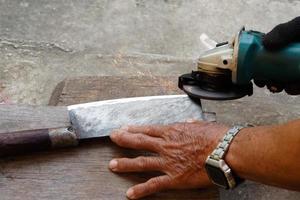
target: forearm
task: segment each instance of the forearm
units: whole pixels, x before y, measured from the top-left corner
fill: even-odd
[[[242,129],[233,141],[225,158],[226,161],[236,174],[243,178],[267,184],[296,190],[300,190],[300,120],[293,121],[286,124],[273,126],[264,126]]]

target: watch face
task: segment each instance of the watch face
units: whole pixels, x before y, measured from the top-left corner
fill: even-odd
[[[226,189],[229,187],[227,180],[227,179],[224,174],[219,168],[209,165],[206,164],[205,167],[208,174],[213,183],[214,183]]]

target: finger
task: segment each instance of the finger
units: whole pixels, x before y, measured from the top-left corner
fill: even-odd
[[[119,172],[133,172],[152,171],[161,171],[162,169],[162,160],[157,157],[148,157],[140,156],[140,157],[129,159],[131,158],[126,158],[114,159],[109,163],[109,167],[112,171]]]
[[[300,93],[300,83],[294,83],[290,84],[287,84],[285,88],[285,91],[288,93],[286,94],[295,95],[299,95]]]
[[[300,17],[297,17],[292,20],[285,23],[280,24],[275,27],[268,33],[263,37],[263,46],[269,50],[276,50],[282,48],[292,42],[296,42],[300,41],[299,35],[300,33],[300,29],[298,28],[300,24]]]
[[[159,176],[151,179],[144,183],[140,184],[134,186],[129,189],[128,190],[126,194],[128,198],[133,199],[137,199],[154,193],[158,192],[162,190],[169,189],[171,186],[171,180],[169,176],[165,175],[163,176]]]
[[[123,129],[129,131],[127,132],[136,133],[140,133],[148,135],[154,137],[160,137],[163,133],[163,127],[159,125],[150,125],[146,126],[128,126]]]
[[[267,84],[267,88],[268,88],[270,92],[274,93],[278,93],[282,91],[283,91],[283,85],[282,84],[274,83],[269,83],[271,84]]]
[[[172,124],[172,127],[180,130],[184,130],[187,126],[191,124],[196,125],[200,127],[209,123],[211,122],[200,120],[202,121],[198,120],[193,120],[189,119],[187,120],[184,122],[183,122]]]
[[[180,124],[193,123],[200,124],[198,125],[206,124],[208,121],[201,120],[192,118],[188,119],[184,122],[178,123],[177,122],[178,126]]]
[[[258,80],[254,79],[254,81],[255,85],[256,85],[261,88],[265,86],[266,85],[266,81],[262,80]]]
[[[188,120],[187,118],[186,123],[194,123],[198,121],[197,119],[191,118],[189,119]]]
[[[146,135],[138,133],[136,134],[132,134],[128,132],[117,130],[119,131],[114,131],[110,136],[111,140],[117,144],[122,147],[135,149],[146,150],[157,152],[159,150],[160,144],[160,139],[156,138]]]

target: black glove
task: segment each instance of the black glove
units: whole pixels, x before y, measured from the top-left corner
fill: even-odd
[[[265,35],[263,39],[263,44],[266,49],[271,50],[277,50],[293,42],[300,42],[300,17],[297,17],[292,20],[288,22],[284,23],[278,25]]]
[[[264,46],[267,50],[274,51],[284,47],[289,44],[295,42],[300,42],[300,17],[297,17],[292,20],[288,22],[280,24],[275,27],[268,33],[263,37],[263,41],[262,42]],[[287,84],[271,82],[267,82],[258,80],[254,80],[254,83],[258,86],[263,88],[266,84],[268,89],[272,92],[280,92],[284,89],[288,94],[295,95],[300,94],[300,83],[289,83]]]

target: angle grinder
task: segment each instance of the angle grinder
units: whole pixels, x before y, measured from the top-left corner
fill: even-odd
[[[180,76],[178,84],[179,88],[193,98],[215,100],[229,100],[241,98],[247,95],[251,96],[253,93],[252,79],[261,82],[269,82],[281,84],[298,84],[300,87],[300,43],[293,43],[279,50],[271,51],[264,48],[262,41],[264,34],[260,32],[251,30],[246,31],[243,27],[231,41],[216,44],[213,48],[203,53],[198,60],[197,70],[191,72],[191,73]]]

